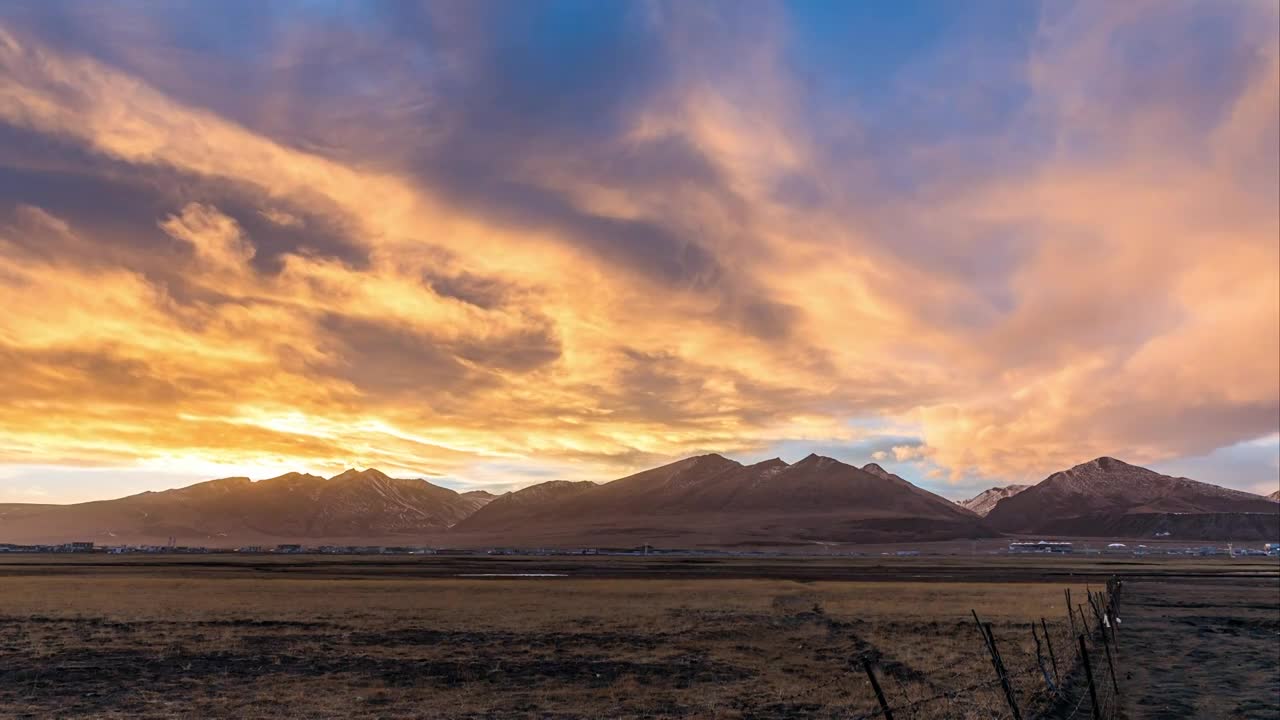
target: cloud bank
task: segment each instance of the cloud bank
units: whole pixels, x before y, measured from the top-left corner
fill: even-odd
[[[909,476],[953,494],[993,481],[1026,481],[1102,454],[1169,464],[1239,446],[1263,448],[1220,482],[1254,490],[1277,482],[1275,434],[1280,427],[1280,48],[1275,3],[1015,3],[976,19],[938,7],[927,20],[864,17],[853,9],[672,3],[250,3],[63,3],[0,9],[0,383],[0,500],[28,498],[39,468],[84,468],[94,486],[40,485],[53,499],[116,496],[134,470],[160,467],[197,477],[223,467],[335,469],[355,465],[442,476],[457,486],[511,487],[550,477],[601,479],[700,450],[753,456],[821,447],[892,460]],[[896,31],[905,39],[892,49],[858,41]]]

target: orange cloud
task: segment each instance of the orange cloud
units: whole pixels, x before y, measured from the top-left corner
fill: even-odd
[[[120,68],[0,26],[0,124],[84,153],[76,174],[147,197],[99,224],[88,211],[19,204],[0,229],[0,306],[21,310],[1,314],[0,464],[242,466],[329,469],[356,465],[457,475],[498,462],[599,479],[692,451],[759,451],[781,443],[848,444],[906,425],[921,442],[885,444],[876,459],[929,463],[933,474],[1027,479],[1103,453],[1145,462],[1196,453],[1275,432],[1280,401],[1280,259],[1276,149],[1280,55],[1271,4],[1222,9],[1244,54],[1221,87],[1203,88],[1185,63],[1132,68],[1122,50],[1151,21],[1176,39],[1195,21],[1162,4],[1085,5],[1044,19],[1021,74],[1028,95],[1008,132],[1038,138],[1034,152],[1000,139],[945,136],[883,159],[859,140],[873,135],[853,110],[832,128],[805,113],[806,89],[785,60],[787,38],[774,14],[743,20],[742,38],[677,5],[657,14],[670,74],[623,111],[604,139],[549,141],[495,157],[451,144],[448,98],[424,98],[435,126],[381,129],[414,140],[391,154],[350,126],[340,128],[350,147],[319,148],[188,101]],[[888,174],[899,169],[922,175],[905,191]]]

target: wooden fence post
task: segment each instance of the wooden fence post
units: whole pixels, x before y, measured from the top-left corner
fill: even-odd
[[[990,623],[985,623],[982,627],[987,641],[994,669],[1000,681],[1011,711],[1015,720],[1021,720],[1021,716],[1008,676],[997,647]]]
[[[1086,644],[1085,637],[1082,633],[1078,637],[1080,653],[1088,684],[1092,705],[1094,720],[1102,720],[1101,711],[1099,707],[1094,681]]]
[[[884,715],[887,720],[892,720],[892,713],[885,696],[877,680],[872,666],[869,659],[863,657],[863,665]]]
[[[1073,606],[1071,600],[1071,593],[1069,588],[1064,589],[1067,613],[1071,628],[1072,636],[1076,636],[1077,632],[1075,624],[1075,619],[1073,611]]]
[[[1104,644],[1106,641],[1106,629],[1101,611],[1097,602],[1091,593],[1088,599],[1100,632],[1103,636]]]
[[[1119,692],[1115,669],[1110,646],[1104,638],[1103,644],[1104,650],[1105,650],[1109,673],[1112,680],[1114,693],[1118,696]]]
[[[1047,686],[1053,694],[1057,695],[1057,688],[1055,682],[1050,676],[1048,669],[1045,664],[1042,649],[1042,645],[1036,628],[1036,624],[1033,620],[1030,624],[1030,626],[1035,644],[1037,664],[1043,675]]]
[[[975,623],[984,642],[984,644],[987,648],[989,653],[991,652],[991,646],[982,622],[977,615],[975,609],[971,609],[971,613],[975,621]]]
[[[1054,671],[1055,680],[1061,686],[1061,679],[1055,653],[1045,619],[1042,616],[1041,623],[1046,645],[1047,645]]]
[[[1107,609],[1107,618],[1110,628],[1111,640],[1111,644],[1118,654],[1117,633],[1117,626],[1116,615],[1113,609]]]

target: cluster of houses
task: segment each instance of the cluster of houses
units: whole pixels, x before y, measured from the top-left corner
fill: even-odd
[[[91,542],[74,542],[59,544],[0,544],[0,553],[85,553],[130,554],[138,553],[155,554],[208,554],[212,553],[259,554],[321,554],[344,555],[434,555],[442,553],[468,555],[516,555],[597,554],[595,549],[580,550],[518,549],[512,548],[490,549],[456,549],[444,550],[423,546],[401,546],[335,545],[307,546],[287,543],[273,546],[253,545],[230,548],[218,548],[176,545],[172,540],[167,545],[120,545],[98,546]],[[635,550],[632,554],[647,554],[654,551],[650,548]]]
[[[1049,541],[1041,540],[1036,542],[1022,541],[1011,542],[1008,547],[1008,552],[1017,554],[1030,553],[1055,554],[1064,554],[1073,552],[1073,544],[1069,542]]]
[[[124,554],[144,553],[153,554],[264,553],[299,554],[303,553],[344,554],[392,554],[419,555],[436,554],[434,549],[424,547],[342,546],[327,545],[311,548],[296,544],[281,544],[274,547],[260,546],[246,546],[233,549],[177,545],[172,543],[163,545],[123,545],[97,546],[92,542],[72,542],[60,544],[0,544],[0,552],[17,553],[91,553]]]
[[[279,544],[272,548],[266,548],[262,546],[248,546],[237,548],[236,553],[316,554],[368,555],[385,554],[410,555],[432,555],[437,553],[436,549],[422,546],[351,546],[325,545],[314,547],[308,547],[298,544]]]
[[[1237,547],[1231,542],[1224,548],[1213,546],[1208,546],[1177,548],[1152,548],[1142,543],[1131,548],[1125,543],[1114,542],[1108,544],[1103,548],[1091,548],[1086,544],[1081,552],[1088,555],[1099,554],[1131,554],[1137,556],[1157,555],[1188,556],[1205,556],[1226,555],[1231,557],[1260,556],[1280,557],[1280,543],[1268,543],[1261,548]],[[1070,554],[1078,551],[1072,542],[1038,540],[1040,541],[1017,541],[1009,543],[1008,550],[1009,554]]]
[[[175,545],[99,546],[93,542],[81,541],[58,544],[0,544],[0,553],[104,553],[109,554],[148,553],[157,554],[182,553],[195,554],[221,551],[203,547],[179,546]]]
[[[27,545],[0,543],[0,552],[15,553],[75,553],[94,552],[95,547],[93,542],[71,542],[59,544],[45,544]]]

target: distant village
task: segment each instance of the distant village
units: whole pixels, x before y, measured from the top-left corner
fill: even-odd
[[[401,555],[412,556],[435,555],[522,555],[545,556],[616,555],[646,556],[651,555],[766,556],[797,554],[762,551],[737,551],[706,549],[657,548],[647,545],[630,548],[439,548],[420,546],[333,545],[308,546],[300,544],[250,545],[233,548],[177,545],[172,539],[166,545],[98,545],[87,540],[57,544],[18,544],[0,543],[0,553],[196,554],[293,555]],[[979,553],[990,555],[1082,555],[1280,557],[1280,542],[1264,544],[1260,547],[1234,544],[1185,547],[1134,545],[1118,542],[1093,544],[1062,541],[1011,541],[1006,549],[986,550]],[[923,553],[915,548],[885,552],[822,552],[822,556],[862,557],[879,555],[905,557],[945,553],[934,551]]]
[[[1109,543],[1096,547],[1086,543],[1079,547],[1071,542],[1041,540],[1036,542],[1024,541],[1011,542],[1008,547],[1008,554],[1070,554],[1079,553],[1089,555],[1114,554],[1125,554],[1137,556],[1160,555],[1187,556],[1205,556],[1224,555],[1236,557],[1249,556],[1280,556],[1280,542],[1264,544],[1261,548],[1255,547],[1237,546],[1233,543],[1228,543],[1225,547],[1210,545],[1180,548],[1166,547],[1153,548],[1144,544],[1130,545],[1118,542]]]

